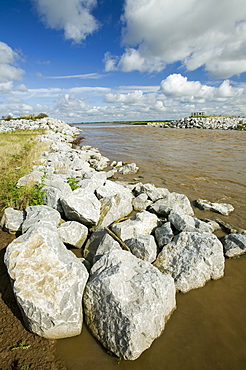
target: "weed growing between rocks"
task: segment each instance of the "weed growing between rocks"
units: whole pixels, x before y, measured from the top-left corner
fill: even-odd
[[[41,154],[45,149],[46,144],[36,141],[37,135],[43,133],[44,130],[23,130],[19,131],[14,131],[0,134],[0,155],[1,159],[0,168],[0,209],[2,210],[7,207],[12,207],[16,209],[24,209],[29,205],[44,204],[44,192],[42,191],[43,183],[36,185],[35,184],[25,187],[16,188],[16,185],[19,178],[29,173],[33,164],[33,161],[37,160]]]

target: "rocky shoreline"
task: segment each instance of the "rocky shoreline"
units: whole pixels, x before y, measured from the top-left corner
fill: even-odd
[[[140,356],[164,330],[165,324],[176,307],[176,291],[186,292],[204,286],[208,280],[223,278],[225,257],[236,257],[246,252],[246,239],[245,230],[229,234],[221,242],[214,233],[221,225],[210,220],[197,219],[189,199],[183,194],[173,193],[165,188],[158,188],[151,184],[112,181],[115,173],[134,175],[139,170],[135,164],[112,163],[96,149],[88,146],[74,147],[72,143],[80,130],[61,121],[49,118],[34,121],[23,120],[0,123],[0,130],[15,129],[45,128],[49,130],[38,139],[49,143],[49,149],[40,157],[40,163],[33,166],[33,171],[18,182],[18,186],[24,186],[33,181],[43,184],[45,195],[45,205],[31,206],[22,211],[7,208],[0,223],[4,230],[20,235],[6,248],[5,261],[17,301],[28,329],[41,336],[53,339],[77,335],[82,331],[83,315],[90,330],[106,349],[122,359],[134,360]],[[199,199],[196,204],[201,208],[226,215],[233,211],[233,206],[226,204],[220,204]],[[80,248],[83,258],[77,258],[70,248]]]
[[[212,117],[189,117],[178,120],[163,122],[148,122],[147,125],[152,127],[167,128],[185,128],[208,129],[231,130],[246,130],[246,117],[228,117],[214,116]]]

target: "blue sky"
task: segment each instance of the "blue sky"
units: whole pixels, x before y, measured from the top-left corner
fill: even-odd
[[[131,121],[176,119],[184,117],[195,111],[204,111],[209,114],[246,116],[246,0],[67,0],[0,0],[1,21],[0,26],[0,117],[10,114],[16,116],[20,113],[46,113],[50,116],[70,122]]]

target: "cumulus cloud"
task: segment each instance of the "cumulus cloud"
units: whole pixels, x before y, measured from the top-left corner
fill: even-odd
[[[71,39],[77,43],[78,43],[85,39],[88,35],[93,33],[94,31],[98,29],[98,23],[91,13],[92,9],[97,5],[97,0],[32,0],[35,4],[39,15],[40,15],[42,20],[47,27],[58,30],[63,30],[64,32],[65,39]]]
[[[188,101],[199,101],[201,102],[217,100],[224,100],[241,96],[245,92],[244,88],[238,87],[233,87],[228,80],[223,81],[219,87],[210,86],[202,84],[198,81],[188,81],[188,78],[183,76],[180,74],[170,74],[166,79],[161,82],[160,86],[160,90],[165,96],[169,97],[176,98]]]
[[[219,1],[209,0],[175,0],[126,0],[123,18],[124,25],[122,36],[122,43],[126,47],[125,51],[118,61],[116,56],[113,60],[107,57],[106,64],[107,70],[119,69],[123,71],[129,71],[138,70],[142,72],[148,72],[159,71],[165,68],[166,64],[179,62],[188,70],[194,70],[202,66],[210,73],[219,78],[227,78],[235,74],[239,74],[246,71],[246,0],[223,0]]]
[[[24,71],[18,67],[14,66],[15,61],[19,58],[18,53],[17,53],[10,47],[5,43],[4,42],[0,42],[0,83],[7,83],[11,81],[16,81],[21,80],[24,73]]]

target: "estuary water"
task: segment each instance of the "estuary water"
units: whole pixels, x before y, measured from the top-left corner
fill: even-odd
[[[118,364],[117,359],[109,355],[91,335],[84,324],[81,336],[57,341],[57,353],[64,362],[69,370],[115,369],[130,370],[195,370],[199,369],[228,370],[242,370],[246,368],[246,327],[245,323],[246,303],[246,258],[242,257],[238,259],[226,260],[225,277],[219,280],[208,282],[205,287],[191,291],[185,294],[177,294],[177,308],[166,325],[163,335],[152,344],[151,348],[146,351],[135,361],[122,361]],[[139,126],[104,124],[87,124],[79,126],[84,131],[80,134],[85,137],[83,144],[97,147],[103,155],[113,160],[137,163],[140,168],[139,174],[122,178],[132,180],[137,176],[142,183],[150,182],[158,186],[187,195],[191,201],[199,198],[233,204],[235,211],[229,216],[218,216],[224,220],[246,229],[246,132],[234,131],[183,129],[163,129]],[[197,216],[203,218],[212,216],[217,214],[195,210]]]

